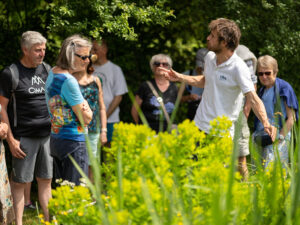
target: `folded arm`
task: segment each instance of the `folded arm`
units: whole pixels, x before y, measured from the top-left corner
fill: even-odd
[[[87,125],[91,122],[93,116],[93,112],[91,110],[87,101],[85,99],[82,103],[72,106],[72,109],[81,123],[82,124],[86,126]]]

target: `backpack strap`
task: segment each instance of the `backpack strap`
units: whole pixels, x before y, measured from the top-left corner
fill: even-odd
[[[147,83],[150,88],[157,99],[157,100],[161,106],[162,109],[166,119],[168,123],[170,123],[170,119],[169,115],[166,110],[165,106],[163,102],[163,100],[158,94],[156,90],[150,81],[147,81]]]
[[[19,81],[19,72],[16,64],[14,63],[9,66],[9,67],[12,77],[12,81],[11,98],[13,108],[14,120],[13,124],[15,128],[16,126],[17,128],[17,117],[16,102],[15,91],[18,85]]]
[[[47,72],[48,74],[51,69],[51,66],[46,63],[43,61],[42,63]]]

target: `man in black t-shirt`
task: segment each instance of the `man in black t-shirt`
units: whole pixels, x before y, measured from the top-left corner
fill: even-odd
[[[39,192],[39,201],[46,220],[49,220],[48,203],[51,193],[51,183],[53,167],[52,157],[50,155],[49,141],[50,129],[50,119],[45,98],[45,84],[48,74],[49,65],[43,63],[47,41],[40,33],[33,31],[28,31],[22,34],[21,45],[23,56],[19,61],[4,69],[0,76],[0,103],[2,106],[1,117],[4,123],[8,125],[7,143],[12,154],[12,165],[11,184],[17,225],[22,224],[22,219],[24,207],[24,191],[27,183],[32,182],[34,174],[37,180]]]

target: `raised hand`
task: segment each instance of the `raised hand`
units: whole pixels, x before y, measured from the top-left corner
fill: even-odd
[[[172,69],[167,69],[163,67],[159,67],[158,70],[163,74],[166,79],[173,82],[180,81],[180,77],[182,75]]]

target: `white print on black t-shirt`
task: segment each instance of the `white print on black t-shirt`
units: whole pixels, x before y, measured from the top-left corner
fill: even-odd
[[[39,78],[41,77],[34,75],[36,76],[32,77],[32,85],[36,84],[39,85],[41,83],[45,84],[43,80],[41,79],[43,78]]]
[[[29,93],[32,94],[37,94],[44,93],[45,91],[44,87],[45,83],[42,79],[42,78],[36,75],[32,77],[32,85],[36,84],[37,85],[43,84],[42,85],[42,87],[30,87],[28,90]]]

